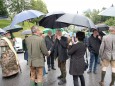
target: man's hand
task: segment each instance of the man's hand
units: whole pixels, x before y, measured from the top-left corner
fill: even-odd
[[[72,42],[70,42],[69,44],[71,47],[72,43]]]
[[[61,36],[57,36],[57,39],[60,40],[61,40]]]
[[[49,56],[51,53],[50,49],[48,52]]]

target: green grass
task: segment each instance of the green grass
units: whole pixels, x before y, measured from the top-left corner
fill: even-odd
[[[9,20],[0,20],[0,28],[3,28],[9,25],[10,25],[11,21]]]
[[[23,26],[23,23],[18,24],[23,27],[23,30],[22,30],[18,32],[13,33],[13,34],[15,37],[19,37],[23,38],[25,36],[20,33],[24,30],[30,29],[33,25],[36,25],[34,23],[26,22],[25,21]],[[9,25],[10,25],[11,21],[9,20],[0,20],[0,28],[3,28]],[[44,28],[43,27],[39,27],[41,31],[42,30],[43,32]]]

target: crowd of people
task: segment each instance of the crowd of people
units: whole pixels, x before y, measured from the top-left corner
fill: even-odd
[[[69,58],[70,60],[69,74],[73,76],[73,80],[74,86],[79,86],[79,82],[78,78],[80,78],[81,84],[81,86],[86,86],[85,84],[84,71],[86,71],[88,62],[87,64],[84,57],[88,49],[90,53],[90,60],[88,69],[87,73],[89,74],[93,72],[95,74],[97,74],[97,64],[100,63],[102,67],[101,77],[101,81],[99,82],[100,86],[105,86],[104,83],[104,79],[106,72],[107,68],[109,65],[110,64],[112,69],[112,73],[111,78],[112,76],[111,82],[109,86],[114,86],[115,76],[115,56],[114,58],[115,52],[115,26],[111,26],[109,29],[109,34],[104,36],[100,35],[97,29],[95,29],[93,30],[93,34],[89,37],[87,43],[83,40],[86,40],[85,33],[82,31],[80,31],[76,32],[76,37],[72,38],[68,38],[62,35],[62,33],[60,29],[57,30],[55,34],[52,35],[52,32],[49,30],[46,37],[44,35],[37,26],[33,26],[31,27],[32,35],[30,36],[25,36],[25,38],[23,41],[24,51],[25,49],[24,55],[24,59],[27,60],[27,63],[30,67],[30,86],[35,86],[35,82],[37,85],[38,86],[43,86],[43,76],[46,72],[45,65],[45,58],[47,58],[47,61],[48,71],[51,71],[51,69],[55,71],[56,70],[55,63],[55,59],[59,60],[58,61],[58,68],[60,69],[61,75],[60,74],[57,78],[61,81],[58,82],[58,85],[62,85],[66,83],[67,82],[66,79],[66,62]],[[15,74],[19,72],[20,67],[19,63],[17,59],[17,55],[13,47],[13,43],[11,43],[11,35],[8,34],[10,33],[6,33],[1,39],[0,41],[1,53],[1,60],[2,72],[4,77],[9,76]]]

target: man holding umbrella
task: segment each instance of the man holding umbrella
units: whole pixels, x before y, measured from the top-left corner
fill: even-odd
[[[37,86],[43,86],[43,78],[42,80],[43,76],[43,69],[45,64],[44,61],[44,56],[42,55],[48,56],[49,55],[44,41],[42,38],[43,37],[40,37],[41,32],[37,26],[33,26],[31,29],[32,33],[32,36],[29,36],[26,40],[27,47],[28,53],[28,58],[29,56],[28,60],[28,64],[30,67],[30,75],[31,81],[30,82],[30,86],[35,86],[35,80],[37,84]]]

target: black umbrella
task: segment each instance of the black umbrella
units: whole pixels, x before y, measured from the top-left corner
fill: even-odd
[[[67,13],[63,15],[56,20],[58,22],[69,23],[67,24],[74,25],[84,27],[91,28],[89,29],[94,28],[95,28],[95,26],[93,22],[88,18],[87,17],[76,14],[71,14]]]
[[[102,31],[104,31],[109,30],[109,26],[105,24],[100,24],[96,25],[96,27],[100,33],[101,30]]]
[[[49,28],[53,29],[58,28],[68,27],[70,25],[68,24],[55,21],[61,16],[65,14],[62,12],[55,12],[53,13],[48,13],[44,18],[40,20],[39,25],[44,27],[45,28]]]
[[[16,25],[15,25],[12,27],[9,26],[11,25],[8,26],[4,28],[3,29],[3,30],[13,32],[17,32],[23,29],[22,26]]]

